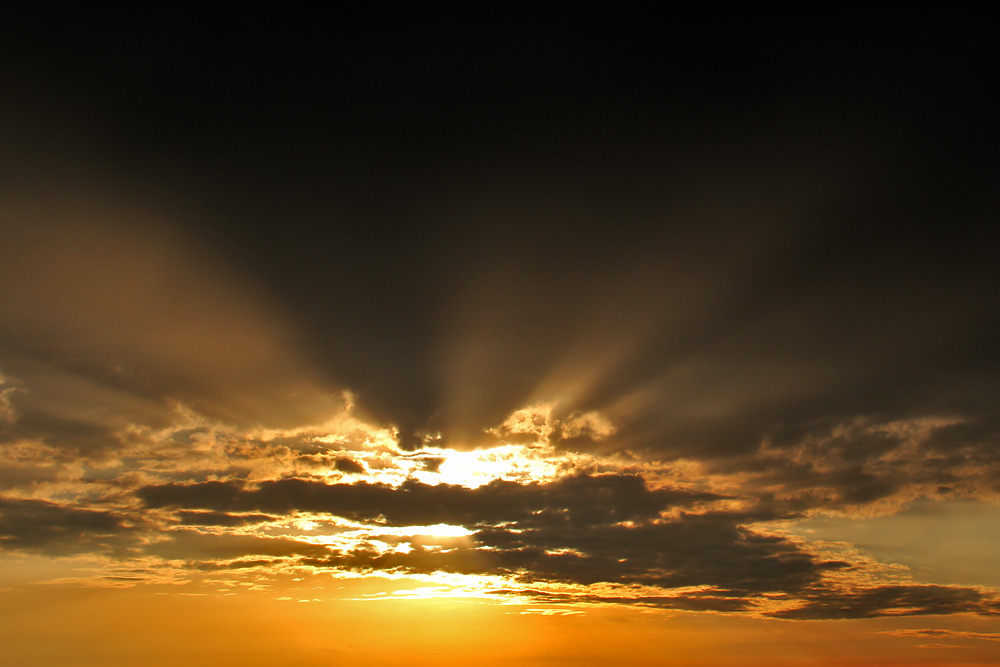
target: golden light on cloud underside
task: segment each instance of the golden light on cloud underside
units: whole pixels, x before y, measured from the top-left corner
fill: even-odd
[[[354,478],[397,486],[409,478],[428,484],[452,484],[475,488],[496,480],[525,482],[554,480],[592,462],[587,455],[557,448],[556,439],[579,438],[599,441],[614,435],[615,428],[611,421],[597,412],[572,413],[560,418],[554,415],[555,403],[539,403],[515,411],[498,426],[482,429],[496,444],[479,446],[473,449],[459,449],[434,445],[441,435],[424,437],[427,445],[413,452],[400,448],[397,429],[367,422],[353,415],[353,397],[345,392],[343,411],[325,422],[312,426],[288,430],[273,429],[250,431],[242,437],[276,445],[293,438],[302,439],[317,446],[312,455],[316,461],[329,460],[335,462],[324,471],[321,466],[311,473],[331,477],[340,477],[346,464]],[[231,440],[239,439],[240,434],[231,433],[224,436]]]

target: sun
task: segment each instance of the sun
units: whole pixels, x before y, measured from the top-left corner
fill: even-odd
[[[540,481],[550,481],[558,477],[565,464],[549,446],[530,445],[532,446],[504,444],[495,447],[470,451],[441,448],[429,448],[427,453],[442,461],[432,470],[416,471],[413,476],[421,482],[432,484],[444,483],[476,488],[497,480],[525,483]]]

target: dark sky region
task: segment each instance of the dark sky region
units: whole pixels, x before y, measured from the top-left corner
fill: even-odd
[[[1000,283],[996,271],[998,155],[992,92],[1000,61],[989,21],[972,7],[734,7],[709,3],[655,11],[519,5],[456,11],[429,8],[307,11],[219,19],[165,6],[101,18],[83,10],[45,19],[23,7],[11,11],[0,38],[0,552],[26,574],[5,579],[9,591],[173,588],[213,596],[224,576],[275,596],[298,581],[350,582],[411,577],[469,597],[560,612],[639,609],[763,623],[918,618],[918,624],[877,626],[887,646],[926,647],[920,664],[980,664],[1000,635],[1000,582],[992,572],[1000,487]],[[23,665],[54,659],[24,648]]]

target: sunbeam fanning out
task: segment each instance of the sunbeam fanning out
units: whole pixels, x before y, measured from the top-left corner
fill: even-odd
[[[493,7],[483,19],[466,10],[329,8],[214,23],[208,14],[98,17],[90,6],[63,26],[27,6],[6,10],[0,29],[0,533],[0,663],[21,667],[80,666],[640,665],[666,667],[982,667],[996,664],[1000,623],[1000,347],[996,111],[986,83],[997,78],[992,17],[961,10],[783,10],[707,5],[669,11]]]

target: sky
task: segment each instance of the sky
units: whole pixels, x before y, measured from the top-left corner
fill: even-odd
[[[708,3],[669,14],[511,6],[481,12],[360,10],[217,18],[162,7],[157,16],[68,14],[58,23],[20,7],[0,30],[0,646],[10,665],[449,665],[454,664],[738,666],[992,665],[1000,663],[1000,281],[996,280],[997,138],[988,94],[1000,63],[985,19],[970,11],[732,8]]]

